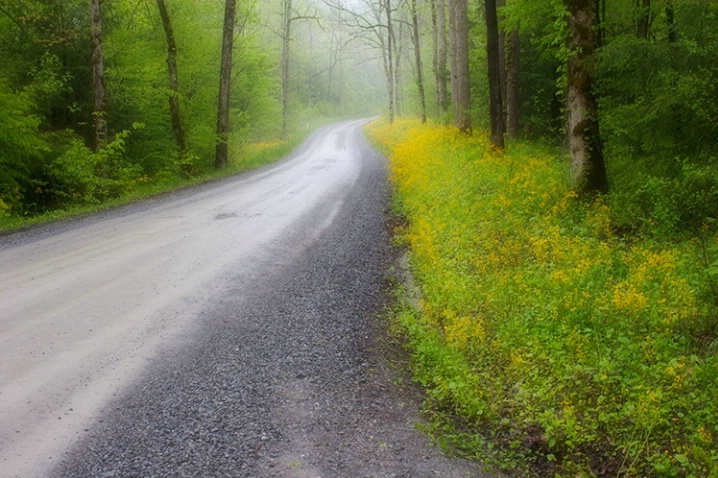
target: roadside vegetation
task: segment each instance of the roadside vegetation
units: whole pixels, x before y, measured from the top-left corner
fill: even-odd
[[[528,142],[511,143],[504,154],[491,147],[487,132],[464,135],[454,128],[404,119],[392,125],[376,121],[368,130],[370,137],[388,153],[396,196],[394,206],[406,223],[396,231],[396,241],[409,249],[411,269],[422,291],[418,309],[405,300],[397,316],[416,361],[417,377],[429,390],[428,409],[435,415],[436,438],[467,455],[486,459],[509,470],[564,476],[718,476],[718,385],[716,268],[718,264],[718,236],[711,220],[692,233],[666,233],[676,230],[673,216],[639,215],[640,231],[625,231],[626,210],[639,214],[623,190],[590,202],[578,201],[568,179],[568,163],[562,151]],[[680,200],[703,194],[696,207],[709,198],[696,189],[681,191]]]
[[[219,170],[208,168],[202,171],[196,171],[188,175],[182,174],[176,175],[168,174],[152,176],[146,175],[125,181],[114,179],[98,178],[92,173],[97,162],[91,161],[84,173],[85,182],[75,186],[83,192],[78,191],[60,207],[52,208],[33,214],[11,214],[0,210],[0,232],[14,230],[20,228],[97,211],[143,199],[167,192],[247,171],[280,160],[296,148],[309,131],[296,133],[285,140],[251,143],[234,150],[227,167]],[[81,165],[73,164],[74,174]],[[88,153],[88,157],[93,157],[92,153]]]

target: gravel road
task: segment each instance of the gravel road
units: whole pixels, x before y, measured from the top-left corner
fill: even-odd
[[[0,238],[0,477],[450,477],[483,476],[472,463],[446,457],[418,430],[420,395],[401,366],[402,355],[388,338],[381,309],[386,299],[386,271],[393,260],[385,221],[388,202],[385,162],[361,137],[361,121],[341,123],[318,131],[290,157],[271,167],[109,212]]]

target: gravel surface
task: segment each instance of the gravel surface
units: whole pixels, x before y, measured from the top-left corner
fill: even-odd
[[[473,463],[444,456],[414,425],[419,421],[420,392],[408,382],[402,353],[388,335],[382,309],[387,299],[387,271],[393,260],[386,223],[388,192],[384,159],[365,143],[358,127],[353,127],[350,146],[361,149],[362,164],[358,179],[345,191],[340,204],[322,204],[293,226],[292,243],[273,245],[272,261],[264,261],[262,267],[226,274],[224,294],[196,311],[196,326],[178,342],[154,356],[138,380],[114,399],[50,474],[53,478],[72,477],[447,477],[484,476]]]

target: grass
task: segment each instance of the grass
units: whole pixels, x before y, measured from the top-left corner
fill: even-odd
[[[378,121],[367,129],[370,138],[389,155],[396,209],[407,221],[396,233],[396,241],[409,248],[411,268],[423,294],[418,308],[406,301],[396,314],[415,358],[417,379],[429,390],[428,408],[434,417],[439,442],[468,455],[522,474],[552,476],[718,476],[718,359],[716,355],[716,309],[704,256],[705,240],[660,240],[658,235],[618,235],[608,201],[578,202],[568,184],[567,160],[552,149],[529,143],[512,144],[505,154],[493,150],[484,131],[467,137],[448,127],[402,119],[391,125]],[[712,231],[708,246],[714,255],[718,249],[718,238]]]

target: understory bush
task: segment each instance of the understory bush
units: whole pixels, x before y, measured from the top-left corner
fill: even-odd
[[[450,127],[400,120],[393,125],[377,122],[368,127],[369,135],[389,156],[397,210],[407,219],[396,237],[409,248],[411,269],[421,289],[420,307],[404,305],[398,315],[416,360],[418,380],[428,387],[430,409],[442,413],[447,438],[464,452],[523,472],[565,476],[718,476],[718,359],[716,355],[715,255],[718,237],[709,224],[702,225],[703,234],[668,240],[658,234],[631,234],[616,228],[613,209],[616,198],[603,198],[590,203],[578,201],[568,185],[567,160],[536,144],[512,144],[505,154],[491,149],[486,134],[462,135]],[[699,172],[689,172],[690,181],[706,180]]]

